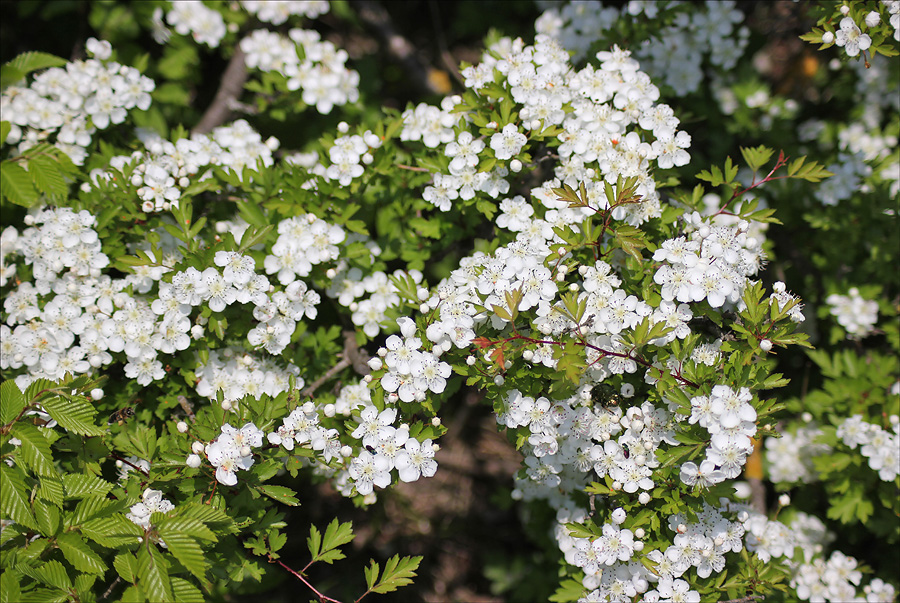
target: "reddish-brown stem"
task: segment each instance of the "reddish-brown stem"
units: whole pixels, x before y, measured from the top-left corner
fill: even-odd
[[[134,464],[126,459],[122,458],[114,453],[109,455],[116,460],[120,461],[125,464],[140,472],[146,476],[149,476],[149,472]]]
[[[766,177],[758,182],[753,182],[746,188],[740,191],[734,192],[731,198],[717,211],[715,215],[722,214],[732,202],[747,192],[767,182],[788,178],[788,176],[783,176],[773,177],[773,174],[782,167],[787,164],[789,157],[784,156],[783,152],[780,153],[775,165]]]
[[[313,591],[318,598],[320,602],[342,603],[340,601],[327,596],[321,593],[308,581],[304,577],[301,573],[294,570],[279,560],[275,559],[269,553],[267,556],[269,562],[277,564],[304,583],[309,588]]]

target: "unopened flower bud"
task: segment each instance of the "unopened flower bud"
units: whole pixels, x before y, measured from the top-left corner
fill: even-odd
[[[879,13],[875,11],[871,11],[866,15],[865,20],[867,27],[871,28],[877,26],[880,21],[880,17]]]
[[[246,457],[251,455],[251,450],[250,446],[246,445],[243,445],[240,450],[240,454],[242,457]]]
[[[383,365],[382,359],[378,355],[369,359],[367,363],[370,369],[374,371],[377,371],[381,369]]]
[[[790,505],[791,501],[789,494],[785,493],[781,495],[780,494],[778,501],[780,506],[785,507],[789,505]]]
[[[634,537],[640,539],[644,538],[645,534],[645,530],[642,528],[637,528],[634,532]],[[643,493],[641,494],[645,494],[647,493]]]
[[[226,400],[221,403],[221,405],[222,409],[228,411],[232,410],[232,404],[230,401]]]
[[[330,279],[334,279],[337,273],[335,269],[333,268],[329,268],[326,272],[326,277]]]
[[[437,427],[441,426],[441,419],[438,417],[433,417],[431,421],[432,426]]]
[[[201,339],[204,335],[204,327],[200,325],[193,325],[190,330],[191,336],[194,339]]]
[[[846,16],[848,15],[850,11],[850,7],[847,5],[843,5],[840,7],[840,11],[842,15]]]
[[[644,547],[644,543],[639,540],[633,543],[633,549],[636,551],[641,551]]]
[[[510,169],[513,173],[517,173],[522,170],[523,165],[521,161],[517,159],[513,159],[509,165]]]
[[[622,486],[622,483],[618,481],[614,481],[611,487],[612,490],[621,490]]]
[[[625,520],[627,516],[625,511],[623,508],[619,507],[612,512],[611,517],[612,521],[617,525],[622,524]]]
[[[348,132],[349,130],[349,125],[346,121],[342,121],[337,124],[337,129],[340,133],[344,134]]]
[[[334,404],[328,403],[323,408],[323,413],[326,417],[330,418],[334,416],[336,412],[336,408]]]
[[[687,528],[685,524],[679,524],[676,529],[676,532],[680,534],[684,534],[687,530]]]
[[[829,44],[833,43],[835,39],[835,35],[831,32],[827,31],[822,34],[822,42],[825,44]]]
[[[188,431],[188,427],[187,423],[183,421],[179,421],[176,425],[176,427],[177,431],[181,433],[185,433]]]
[[[205,447],[203,443],[199,441],[194,441],[191,446],[191,449],[194,453],[199,454],[203,452]]]
[[[104,395],[104,391],[99,388],[95,388],[91,390],[90,394],[92,399],[96,401],[102,399]]]
[[[476,362],[476,358],[471,355],[466,358],[466,364],[469,366],[473,366]]]
[[[534,354],[532,350],[528,349],[527,349],[522,352],[522,357],[526,362],[530,362],[533,360]]]
[[[349,457],[353,454],[353,450],[349,445],[345,445],[341,448],[340,452],[341,456],[345,457],[345,458]]]
[[[505,378],[501,375],[496,375],[494,378],[494,382],[497,387],[502,386],[505,382]]]
[[[201,464],[201,457],[196,454],[191,454],[186,458],[185,464],[189,467],[194,468],[198,468]]]
[[[371,374],[368,374],[363,377],[363,381],[367,384],[371,383],[373,380],[373,378]]]
[[[768,352],[772,350],[773,345],[771,341],[767,339],[764,339],[759,342],[760,349],[764,352]]]

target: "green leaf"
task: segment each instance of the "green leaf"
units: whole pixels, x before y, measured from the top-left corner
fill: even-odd
[[[188,571],[198,579],[204,581],[208,565],[201,547],[195,538],[184,533],[179,532],[177,528],[160,526],[158,530],[159,535],[165,543],[170,553],[183,564]]]
[[[10,379],[0,384],[0,425],[6,425],[12,422],[19,414],[26,405],[26,399],[22,392],[14,380]]]
[[[218,540],[217,536],[203,523],[196,519],[181,517],[170,518],[161,516],[159,521],[154,520],[155,514],[150,519],[160,530],[164,530],[170,533],[178,533],[213,542]]]
[[[0,512],[5,517],[11,519],[15,522],[36,531],[39,529],[30,507],[26,486],[19,470],[8,466],[4,463],[0,463]]]
[[[21,599],[21,595],[20,584],[23,574],[11,568],[4,568],[2,578],[0,581],[0,603],[18,603]]]
[[[206,600],[201,590],[184,578],[173,576],[170,580],[175,601],[181,603],[204,603]]]
[[[83,398],[56,396],[41,400],[43,407],[63,428],[78,435],[93,436],[101,436],[105,434],[106,430],[94,424],[96,410],[93,405]]]
[[[60,562],[56,560],[50,560],[37,567],[31,567],[20,563],[15,567],[20,571],[44,584],[63,590],[69,590],[73,588],[71,580],[67,573],[64,565]]]
[[[30,207],[34,205],[38,202],[39,196],[32,183],[31,178],[27,171],[20,165],[12,161],[4,161],[0,167],[0,197],[9,199],[12,203],[26,207]]]
[[[404,586],[411,584],[413,579],[416,575],[415,571],[418,567],[422,559],[422,556],[400,558],[399,555],[395,555],[387,561],[380,581],[374,587],[370,587],[370,591],[381,594],[394,591]],[[377,575],[377,566],[373,559],[372,564],[375,570],[374,574]]]
[[[274,225],[268,225],[263,228],[259,229],[253,226],[249,226],[245,232],[243,233],[238,251],[242,253],[257,244],[264,241],[269,234],[274,229]]]
[[[63,482],[56,477],[45,477],[40,480],[38,492],[38,497],[51,503],[60,508],[62,508],[64,500],[64,491]]]
[[[76,570],[92,574],[102,574],[109,568],[101,559],[80,536],[72,532],[61,534],[57,539],[57,543],[65,558]]]
[[[756,147],[741,147],[740,150],[747,164],[753,172],[758,172],[760,168],[770,160],[774,152],[774,150],[761,145]]]
[[[115,548],[125,545],[137,544],[139,537],[143,536],[144,530],[120,514],[115,514],[111,516],[98,518],[87,521],[81,526],[81,533],[85,536],[104,547]]]
[[[68,186],[60,169],[58,161],[53,157],[46,155],[30,158],[28,164],[28,171],[31,176],[33,184],[39,192],[52,197],[59,197],[68,193]]]
[[[51,537],[55,535],[59,529],[60,525],[61,515],[60,508],[50,505],[42,499],[34,499],[33,506],[34,513],[42,534],[46,536]]]
[[[50,444],[37,427],[26,422],[17,422],[10,432],[22,442],[20,448],[22,458],[30,469],[39,476],[56,476],[57,472],[54,466]]]
[[[7,121],[0,121],[0,144],[4,144],[8,136],[11,129],[11,122]]]
[[[75,473],[67,473],[62,476],[62,482],[65,489],[65,499],[82,498],[89,495],[95,495],[104,496],[113,488],[113,484],[95,475]]]
[[[20,54],[6,64],[20,72],[24,75],[37,70],[53,67],[61,67],[67,64],[66,59],[48,53],[33,51]]]
[[[254,488],[262,494],[279,502],[292,506],[299,506],[299,502],[294,491],[286,487],[274,485],[261,485]]]
[[[162,564],[161,554],[154,545],[145,542],[137,554],[138,567],[137,574],[140,585],[151,601],[160,602],[173,600],[168,572]]]
[[[312,562],[323,561],[330,564],[337,560],[342,559],[346,556],[336,548],[351,541],[354,537],[351,522],[341,523],[335,518],[327,527],[324,538],[315,526],[310,526],[310,535],[307,541],[308,547],[313,558]]]
[[[122,500],[118,504],[114,501],[108,499],[103,495],[92,494],[87,496],[77,504],[72,519],[72,526],[84,524],[89,520],[117,512],[122,508]]]
[[[138,565],[137,560],[134,554],[126,551],[119,554],[115,557],[113,564],[120,577],[127,582],[134,583],[137,573]]]

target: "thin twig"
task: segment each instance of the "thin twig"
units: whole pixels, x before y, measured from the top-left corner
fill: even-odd
[[[303,397],[312,397],[313,393],[324,383],[346,368],[352,367],[358,374],[363,375],[369,374],[370,370],[367,364],[369,357],[368,353],[357,346],[356,341],[356,335],[354,331],[344,331],[344,349],[340,356],[341,360],[333,366],[301,392]]]
[[[191,132],[197,134],[205,134],[227,121],[242,91],[249,74],[245,62],[245,55],[238,44],[231,59],[222,76],[221,83],[213,101]]]
[[[117,576],[115,580],[111,584],[107,590],[105,591],[101,597],[101,599],[107,599],[110,595],[117,584],[121,581],[121,577]]]
[[[178,403],[185,412],[191,422],[195,422],[195,415],[189,402],[185,396],[179,395],[177,398]]]
[[[428,75],[433,68],[422,63],[417,56],[415,47],[395,29],[393,22],[388,12],[377,2],[369,0],[351,0],[350,4],[356,11],[360,19],[364,24],[375,32],[390,56],[400,63],[421,93],[430,94],[442,94],[446,92]]]
[[[268,558],[269,562],[277,564],[294,576],[300,580],[315,593],[320,602],[342,603],[340,601],[327,596],[319,592],[310,582],[306,580],[302,574],[294,570],[279,560],[273,558],[269,553]]]
[[[742,598],[727,600],[719,601],[719,603],[752,603],[755,601],[763,601],[765,597],[761,595],[748,595]]]

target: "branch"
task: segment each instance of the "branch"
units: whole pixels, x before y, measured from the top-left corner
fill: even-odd
[[[757,600],[759,601],[763,601],[765,597],[761,595],[749,595],[736,599],[719,601],[719,603],[752,603]]]
[[[402,65],[406,73],[417,87],[420,93],[431,94],[442,94],[446,92],[431,75],[436,69],[422,63],[416,55],[414,46],[396,30],[389,14],[379,3],[371,0],[352,0],[348,3],[355,9],[362,22],[375,33],[390,56]]]
[[[271,553],[267,555],[269,562],[277,564],[294,576],[300,580],[315,593],[320,602],[339,603],[341,602],[321,593],[308,581],[304,578],[302,574],[294,570],[279,560],[272,557]]]
[[[369,359],[368,353],[357,346],[355,331],[344,331],[344,351],[339,355],[342,359],[322,375],[301,392],[302,397],[312,397],[313,393],[324,383],[329,380],[335,375],[346,368],[352,367],[358,374],[363,375],[369,374],[370,370],[367,363]]]
[[[235,51],[224,73],[218,90],[213,101],[192,131],[193,134],[206,134],[216,127],[226,122],[230,116],[234,107],[238,105],[238,99],[249,74],[244,59],[245,55],[239,44],[235,46]]]

